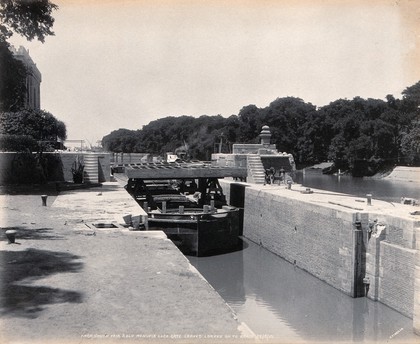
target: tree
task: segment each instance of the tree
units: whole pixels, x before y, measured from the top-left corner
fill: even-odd
[[[341,99],[333,102],[328,105],[321,108],[318,112],[323,113],[325,117],[325,122],[330,124],[329,132],[325,132],[325,135],[330,138],[329,152],[328,155],[329,159],[333,160],[337,168],[346,169],[350,169],[354,175],[365,175],[375,173],[378,169],[398,158],[397,149],[397,129],[388,121],[397,121],[399,112],[397,109],[399,105],[399,101],[388,95],[387,102],[379,99],[364,99],[356,96],[353,100]]]
[[[328,154],[328,160],[333,161],[336,168],[341,169],[346,169],[349,167],[348,160],[348,153],[347,149],[348,147],[348,143],[341,132],[337,135],[335,135],[331,141]]]
[[[262,114],[261,123],[258,134],[261,130],[262,125],[267,125],[270,127],[272,134],[271,142],[276,145],[279,150],[293,154],[296,162],[301,163],[306,161],[306,157],[299,153],[299,142],[304,134],[304,126],[308,118],[315,113],[316,108],[310,103],[305,103],[302,99],[294,97],[286,97],[282,98],[278,98],[271,103],[267,108],[263,109]]]
[[[382,160],[384,164],[388,165],[392,165],[399,162],[399,149],[401,137],[399,127],[395,125],[392,121],[387,121],[383,119],[388,117],[385,112],[381,118],[373,122],[373,130],[371,136],[374,146],[374,154],[377,158]]]
[[[59,7],[48,0],[1,0],[0,5],[0,17],[1,21],[0,26],[0,42],[5,41],[13,35],[13,31],[23,36],[30,41],[35,38],[44,43],[46,36],[54,35],[52,28],[54,23],[54,19],[51,12]]]
[[[66,139],[66,128],[64,123],[58,120],[50,113],[42,110],[27,109],[17,112],[6,112],[0,113],[0,134],[15,135],[25,135],[31,137],[39,142],[44,141],[56,141],[58,137],[61,141]]]
[[[135,151],[134,148],[138,141],[138,131],[135,131],[127,129],[120,129],[111,132],[111,133],[103,137],[102,142],[102,146],[108,151],[119,153],[121,152],[130,153]]]
[[[420,124],[418,121],[411,130],[404,135],[401,141],[401,152],[407,159],[408,164],[412,164],[416,166],[420,165]]]
[[[176,117],[172,116],[153,121],[136,132],[134,139],[127,140],[135,131],[120,132],[118,137],[113,137],[108,145],[109,150],[127,151],[132,149],[139,152],[158,154],[174,150],[185,142],[190,146],[190,152],[193,158],[207,160],[223,136],[223,143],[257,143],[263,125],[268,125],[272,133],[271,142],[275,144],[279,150],[293,154],[295,161],[303,165],[313,164],[328,160],[334,161],[336,168],[347,169],[355,175],[370,175],[399,162],[404,158],[410,164],[420,164],[419,151],[418,107],[420,103],[420,82],[404,90],[403,99],[397,99],[390,95],[386,95],[386,100],[356,97],[352,100],[339,99],[319,109],[313,105],[295,97],[276,98],[267,108],[259,108],[254,105],[244,106],[237,115],[226,118],[219,116],[202,116],[198,118],[187,116]]]
[[[305,164],[314,164],[323,162],[328,160],[328,152],[333,136],[332,128],[334,123],[328,118],[326,116],[325,112],[321,111],[314,111],[307,114],[305,122],[302,127],[302,134],[298,139],[297,149],[298,153],[297,160],[300,161],[305,162]]]
[[[408,87],[402,92],[403,96],[403,101],[407,107],[408,106],[411,110],[412,111],[416,111],[420,105],[420,81],[415,84],[409,87]]]
[[[261,110],[257,106],[253,105],[244,106],[239,112],[238,116],[240,123],[240,127],[239,138],[240,142],[245,143],[256,143],[261,130],[262,125],[261,118]]]

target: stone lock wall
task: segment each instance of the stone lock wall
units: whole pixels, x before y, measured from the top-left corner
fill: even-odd
[[[366,263],[366,277],[369,278],[370,286],[367,296],[374,300],[378,300],[396,310],[409,317],[414,317],[415,279],[416,241],[416,229],[419,225],[418,221],[414,221],[406,218],[383,214],[370,213],[369,216],[370,227],[372,231],[368,238],[367,244]]]
[[[353,296],[355,279],[353,271],[354,259],[354,220],[353,213],[345,211],[339,211],[318,205],[306,203],[302,205],[302,201],[284,197],[266,192],[262,194],[258,189],[250,187],[246,189],[244,223],[243,235],[253,241],[260,244],[269,250],[349,295]]]
[[[257,243],[336,288],[353,297],[365,296],[382,303],[413,319],[414,331],[420,335],[420,220],[408,214],[416,209],[410,207],[399,209],[394,213],[357,210],[343,207],[338,209],[324,201],[317,203],[307,201],[299,192],[277,192],[261,186],[244,183],[245,191],[245,203],[243,236]],[[229,194],[231,181],[225,180],[221,182],[225,194]]]
[[[409,317],[413,317],[414,285],[414,261],[415,251],[397,246],[387,242],[381,242],[381,250],[379,266],[379,283],[377,299],[383,303]]]

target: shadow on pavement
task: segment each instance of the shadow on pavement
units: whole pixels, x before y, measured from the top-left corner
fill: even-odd
[[[79,303],[83,301],[82,294],[79,292],[43,286],[32,286],[31,282],[40,278],[59,273],[79,272],[83,267],[83,262],[76,261],[81,257],[64,252],[57,252],[34,249],[28,249],[23,251],[0,251],[0,271],[1,275],[0,288],[0,315],[4,315],[32,318],[36,318],[38,313],[42,311],[47,305],[59,303]]]
[[[15,227],[6,227],[0,228],[0,241],[8,241],[5,232],[8,230],[16,230],[16,243],[19,244],[19,239],[26,240],[62,240],[66,239],[62,236],[51,234],[54,228],[31,228],[19,227],[13,226]]]
[[[20,184],[0,185],[0,194],[3,195],[7,194],[10,195],[38,195],[47,194],[51,196],[57,196],[59,192],[59,188],[56,183],[49,183],[45,184]]]

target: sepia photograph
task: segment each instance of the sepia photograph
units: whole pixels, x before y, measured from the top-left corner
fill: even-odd
[[[271,344],[320,343],[420,343],[420,1],[413,0],[0,0],[0,344],[109,344],[264,343]]]

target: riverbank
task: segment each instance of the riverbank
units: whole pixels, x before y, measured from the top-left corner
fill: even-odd
[[[390,173],[383,177],[384,179],[402,181],[420,183],[420,167],[419,167],[418,167],[396,166]]]
[[[140,208],[118,183],[104,183],[103,187],[49,194],[47,206],[43,206],[40,195],[44,190],[32,195],[28,191],[0,195],[0,201],[2,216],[0,220],[0,267],[1,283],[0,308],[1,318],[0,343],[34,343],[137,342],[196,342],[198,338],[210,342],[251,338],[252,334],[245,325],[238,322],[234,313],[223,300],[174,245],[162,232],[146,231],[131,231],[124,227],[101,229],[91,226],[95,222],[113,222],[120,226],[124,214],[128,211],[134,214]],[[9,228],[17,231],[15,244],[9,244],[4,235]]]

